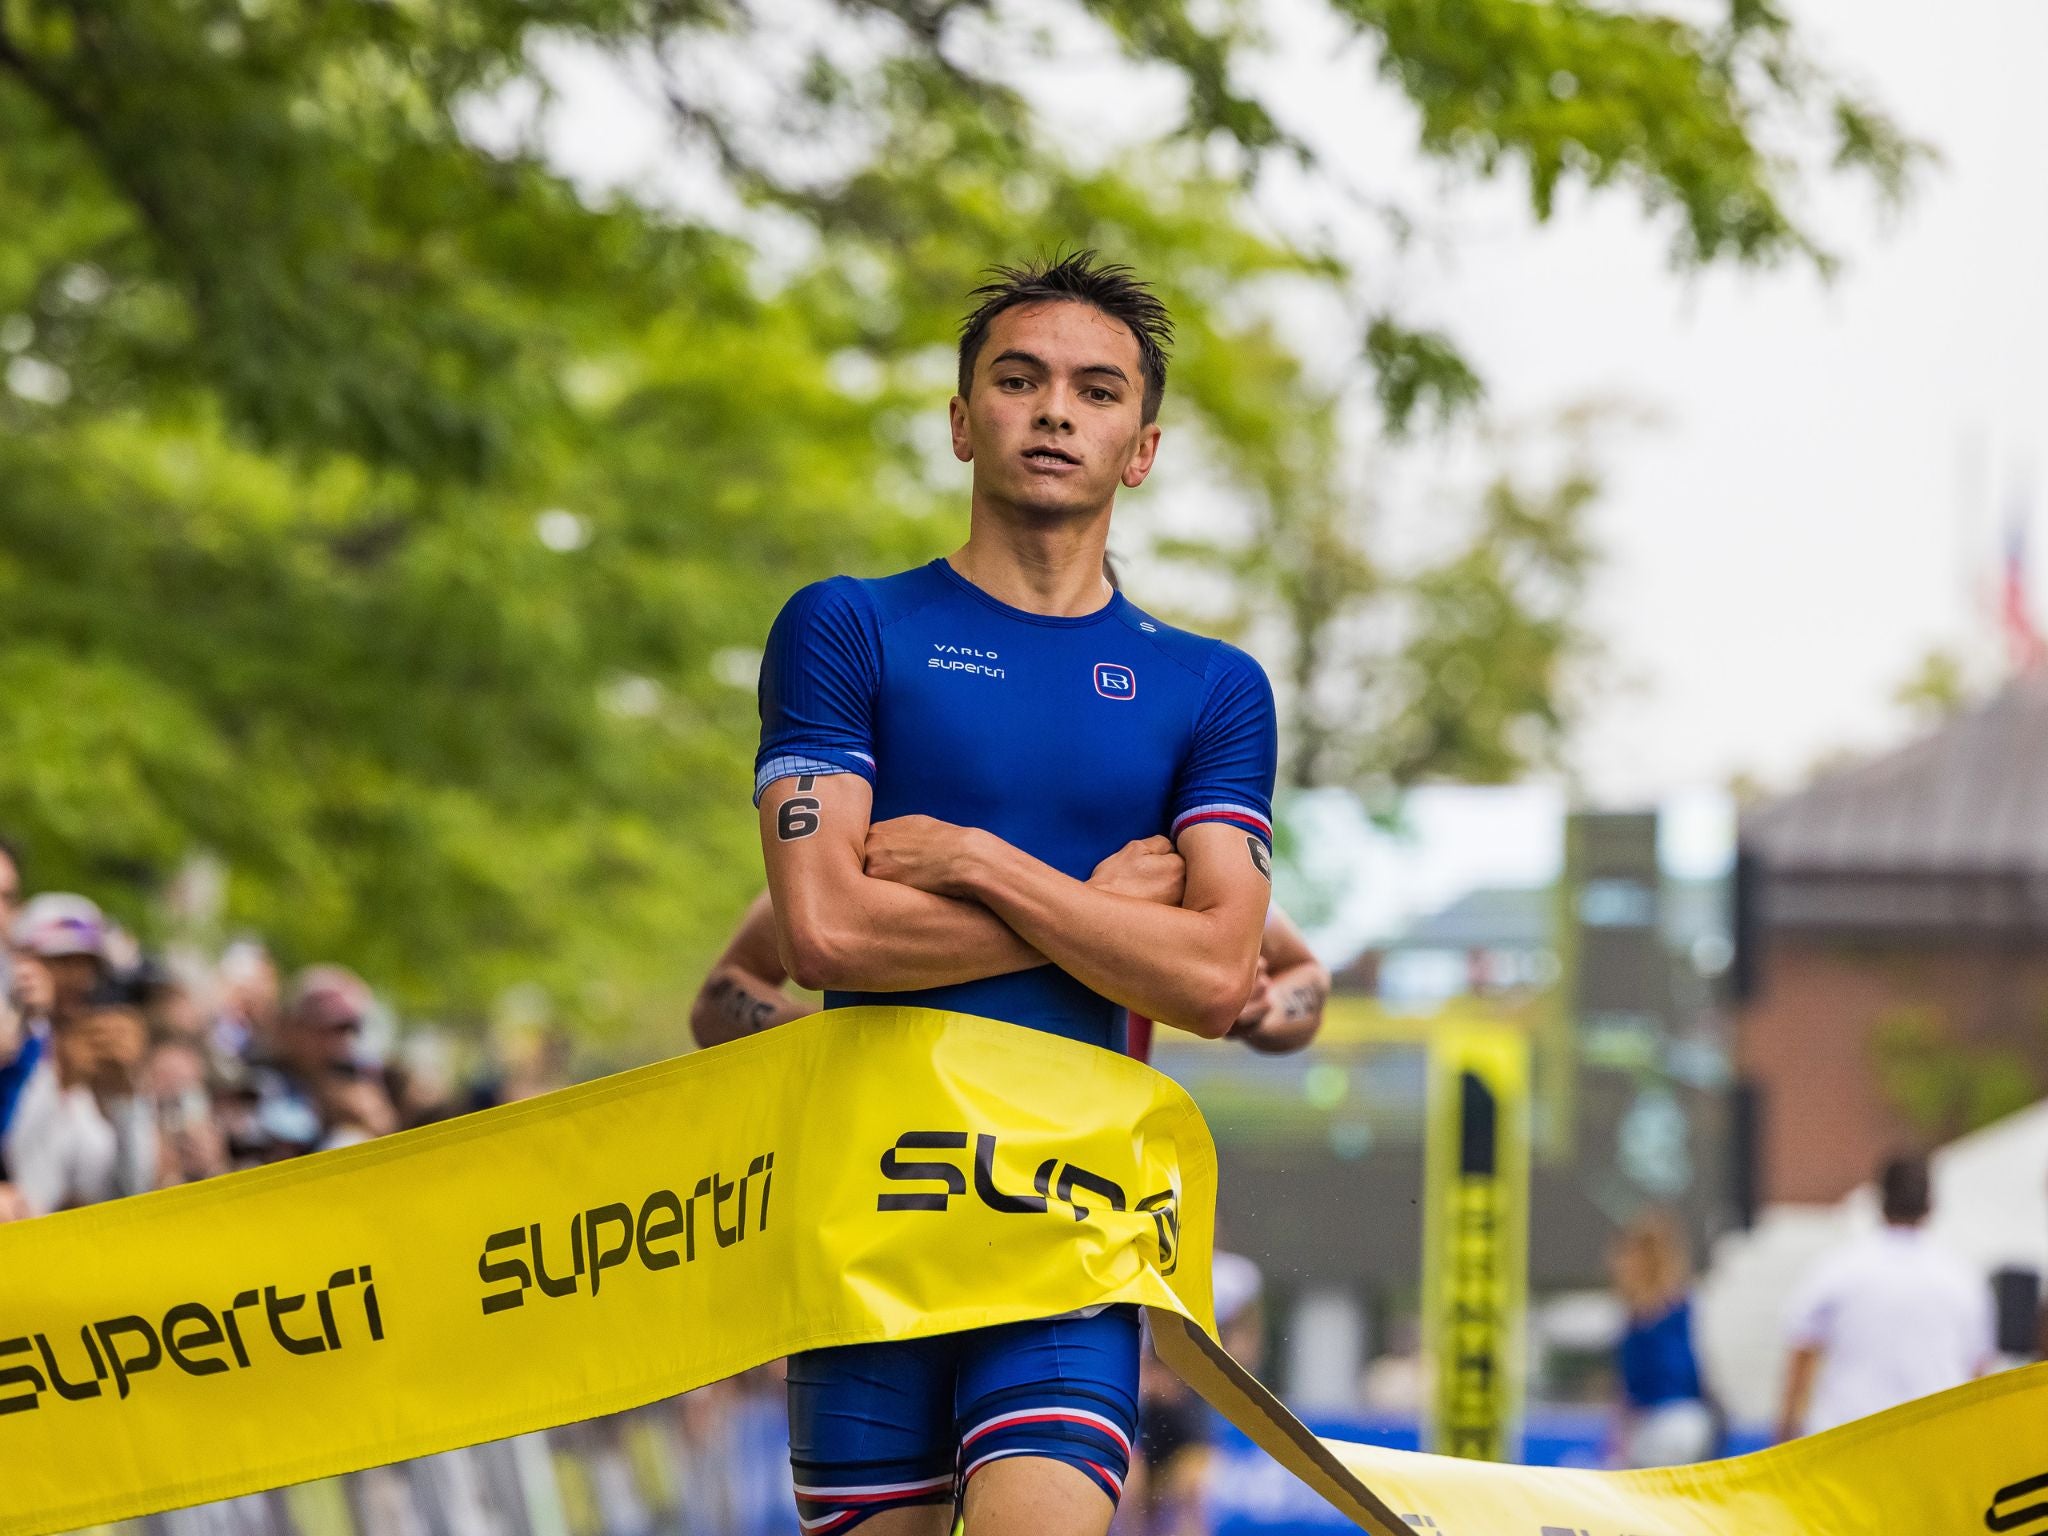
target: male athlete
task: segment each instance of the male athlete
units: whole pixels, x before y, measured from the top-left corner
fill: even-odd
[[[1001,274],[964,325],[951,426],[955,456],[974,466],[969,539],[951,558],[878,581],[835,578],[799,591],[776,620],[763,660],[756,794],[782,962],[800,986],[824,990],[828,1007],[883,1001],[984,1015],[1118,1050],[1127,1010],[1212,1038],[1230,1030],[1251,991],[1266,908],[1276,721],[1266,677],[1243,652],[1150,619],[1103,580],[1102,563],[1115,490],[1143,483],[1157,454],[1169,321],[1156,297],[1126,271],[1084,255]],[[807,1352],[789,1362],[791,1451],[802,1524],[814,1536],[869,1526],[868,1536],[939,1536],[958,1492],[970,1536],[1103,1536],[1128,1467],[1136,1417],[1139,1328],[1134,1308],[1112,1309],[930,1339]],[[1178,904],[1128,894],[1090,876],[1130,842],[1167,836],[1185,869]]]

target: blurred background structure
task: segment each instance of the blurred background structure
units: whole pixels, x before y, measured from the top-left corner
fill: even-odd
[[[1283,719],[1278,891],[1337,978],[1323,1038],[1300,1057],[1165,1044],[1158,1059],[1203,1102],[1225,1154],[1223,1241],[1260,1267],[1246,1300],[1274,1382],[1319,1425],[1411,1444],[1425,1387],[1417,1331],[1426,1048],[1446,1020],[1503,1020],[1528,1034],[1536,1075],[1529,1458],[1611,1461],[1631,1293],[1687,1301],[1709,1396],[1737,1446],[1766,1434],[1779,1408],[1786,1296],[1835,1243],[1878,1222],[1867,1181],[1893,1151],[1934,1153],[1932,1236],[1996,1290],[2004,1357],[2032,1355],[2048,1225],[2048,684],[2028,565],[2048,323],[2036,61],[2048,18],[2017,0],[1923,7],[1844,0],[1077,0],[1039,8],[987,0],[0,0],[0,901],[11,980],[0,1022],[0,1217],[100,1199],[377,1134],[684,1048],[689,997],[762,876],[748,788],[760,642],[787,593],[821,574],[914,564],[959,542],[965,498],[941,428],[962,297],[988,263],[1090,245],[1156,281],[1178,320],[1161,473],[1120,507],[1113,549],[1138,602],[1245,643],[1275,678]],[[746,1381],[614,1423],[184,1518],[212,1531],[786,1531],[772,1382]],[[1224,1436],[1201,1516],[1216,1531],[1314,1526],[1307,1493]]]

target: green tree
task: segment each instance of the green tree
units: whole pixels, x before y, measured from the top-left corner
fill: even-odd
[[[759,871],[746,799],[753,653],[781,597],[817,572],[907,563],[957,537],[958,488],[923,427],[947,389],[944,349],[961,294],[988,259],[1090,241],[1163,275],[1183,323],[1171,420],[1307,559],[1347,530],[1342,402],[1311,382],[1252,300],[1274,276],[1357,293],[1360,274],[1261,232],[1240,179],[1205,168],[1219,133],[1257,162],[1303,152],[1237,84],[1254,11],[1159,0],[1089,0],[1070,11],[1184,85],[1184,110],[1113,172],[1082,172],[1060,156],[998,61],[1036,49],[1035,33],[976,0],[840,0],[823,30],[740,0],[454,0],[423,6],[296,0],[0,0],[0,825],[26,842],[36,883],[84,887],[135,916],[183,856],[211,848],[230,864],[229,916],[272,931],[290,959],[348,958],[414,1006],[473,1016],[508,982],[537,979],[578,1019],[643,1019],[671,1039],[675,998]],[[1776,11],[1742,0],[1709,27],[1650,12],[1517,0],[1420,5],[1328,0],[1422,112],[1422,151],[1482,176],[1517,170],[1546,216],[1561,182],[1631,185],[1687,261],[1829,259],[1796,216],[1803,173],[1766,147],[1799,118],[1805,150],[1897,188],[1914,150],[1803,58]],[[613,50],[661,79],[678,132],[712,159],[758,223],[581,194],[535,145],[487,145],[465,126],[478,100],[547,87],[545,55],[564,42]],[[1489,622],[1553,643],[1523,580],[1571,544],[1558,489],[1489,501],[1471,550],[1402,591],[1423,616],[1402,674],[1421,696],[1489,645]],[[1472,401],[1479,386],[1453,342],[1364,305],[1358,349],[1390,431],[1423,425]],[[1421,712],[1477,772],[1544,672],[1519,665],[1500,685],[1513,706]],[[751,104],[718,92],[719,61],[774,59]]]
[[[1931,728],[1940,726],[1967,710],[1980,697],[1966,662],[1952,650],[1938,647],[1928,650],[1893,690],[1893,702],[1905,712],[1916,726]]]
[[[2023,1046],[2048,1041],[2048,1021],[2035,1020],[2030,1042],[1995,1044],[1963,1040],[1940,1008],[1902,1005],[1880,1019],[1873,1038],[1873,1055],[1880,1087],[1891,1108],[1910,1128],[1933,1144],[1945,1143],[2026,1108],[2039,1098],[2043,1086],[2032,1063],[2041,1054]]]

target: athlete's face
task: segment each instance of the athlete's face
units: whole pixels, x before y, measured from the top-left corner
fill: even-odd
[[[957,459],[974,464],[975,495],[1042,517],[1092,516],[1106,510],[1119,486],[1136,488],[1151,470],[1160,428],[1142,421],[1143,380],[1137,339],[1127,326],[1085,303],[1061,301],[1015,307],[996,316],[974,366],[971,396],[951,400],[952,442]]]

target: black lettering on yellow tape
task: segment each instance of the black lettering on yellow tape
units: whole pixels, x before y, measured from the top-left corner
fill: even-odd
[[[415,1456],[632,1407],[803,1348],[943,1332],[1121,1302],[1147,1307],[1165,1360],[1298,1476],[1374,1536],[1535,1534],[1545,1525],[1593,1536],[1842,1536],[1875,1530],[2035,1532],[2048,1367],[2013,1372],[1829,1435],[1737,1462],[1629,1475],[1487,1466],[1318,1440],[1214,1344],[1209,1289],[1216,1158],[1201,1118],[1183,1091],[1145,1066],[1039,1032],[916,1009],[868,1008],[830,1012],[674,1062],[294,1163],[0,1228],[0,1536],[41,1536]]]

